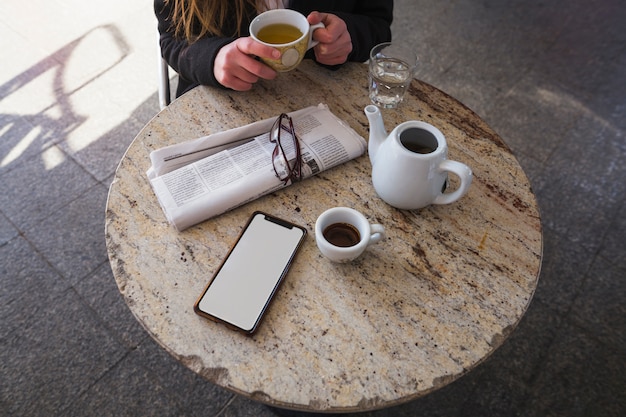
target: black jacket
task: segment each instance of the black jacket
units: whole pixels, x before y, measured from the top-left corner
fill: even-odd
[[[369,57],[369,52],[376,44],[392,40],[390,27],[393,16],[393,0],[323,0],[319,1],[303,0],[292,0],[290,8],[298,11],[306,16],[313,11],[334,13],[345,21],[352,40],[353,49],[348,58],[349,61],[365,62]],[[170,18],[171,6],[164,4],[164,0],[154,0],[154,7],[158,22],[162,55],[171,67],[179,73],[178,96],[198,85],[221,86],[212,73],[216,55],[223,46],[235,40],[234,36],[224,37],[206,36],[190,45],[188,42],[175,36],[173,26]],[[249,24],[255,15],[255,11],[249,11],[250,19],[243,24],[242,33],[247,37]],[[231,21],[223,29],[225,33],[236,33],[235,21]],[[314,59],[311,49],[305,57]]]

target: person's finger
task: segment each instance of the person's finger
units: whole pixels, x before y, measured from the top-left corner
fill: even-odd
[[[237,48],[244,54],[256,56],[264,58],[279,59],[281,54],[279,50],[270,46],[257,42],[253,38],[249,37],[241,37],[236,42]]]
[[[242,91],[249,90],[252,86],[259,78],[272,79],[276,77],[277,73],[272,69],[258,60],[247,52],[254,50],[262,52],[262,48],[257,48],[248,40],[241,38],[225,46],[219,52],[215,62],[214,71],[216,79],[224,86],[235,90]],[[269,47],[270,53],[274,48]]]
[[[318,23],[322,22],[322,15],[320,12],[314,11],[307,16],[307,20],[310,25],[314,25]]]

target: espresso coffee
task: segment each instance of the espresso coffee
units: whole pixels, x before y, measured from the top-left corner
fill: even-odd
[[[256,37],[263,42],[270,44],[285,44],[293,42],[303,36],[303,34],[297,27],[283,23],[278,23],[274,24],[270,24],[259,29]]]
[[[438,142],[435,136],[429,131],[419,128],[409,128],[402,132],[400,136],[400,142],[406,149],[412,152],[422,154],[428,154],[434,152],[438,146]]]
[[[333,223],[325,228],[323,232],[324,238],[330,243],[335,246],[342,247],[350,247],[359,243],[361,239],[359,231],[352,225],[347,223]]]

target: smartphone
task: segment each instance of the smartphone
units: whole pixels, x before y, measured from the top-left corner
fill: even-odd
[[[256,211],[251,217],[235,244],[194,306],[194,311],[201,316],[223,323],[231,327],[251,335],[256,330],[275,293],[276,293],[307,233],[305,228],[262,212]]]

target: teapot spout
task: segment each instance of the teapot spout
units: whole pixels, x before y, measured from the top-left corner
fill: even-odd
[[[381,113],[378,107],[374,105],[367,105],[364,110],[370,125],[370,132],[368,144],[368,153],[372,166],[373,166],[380,147],[387,135]]]

